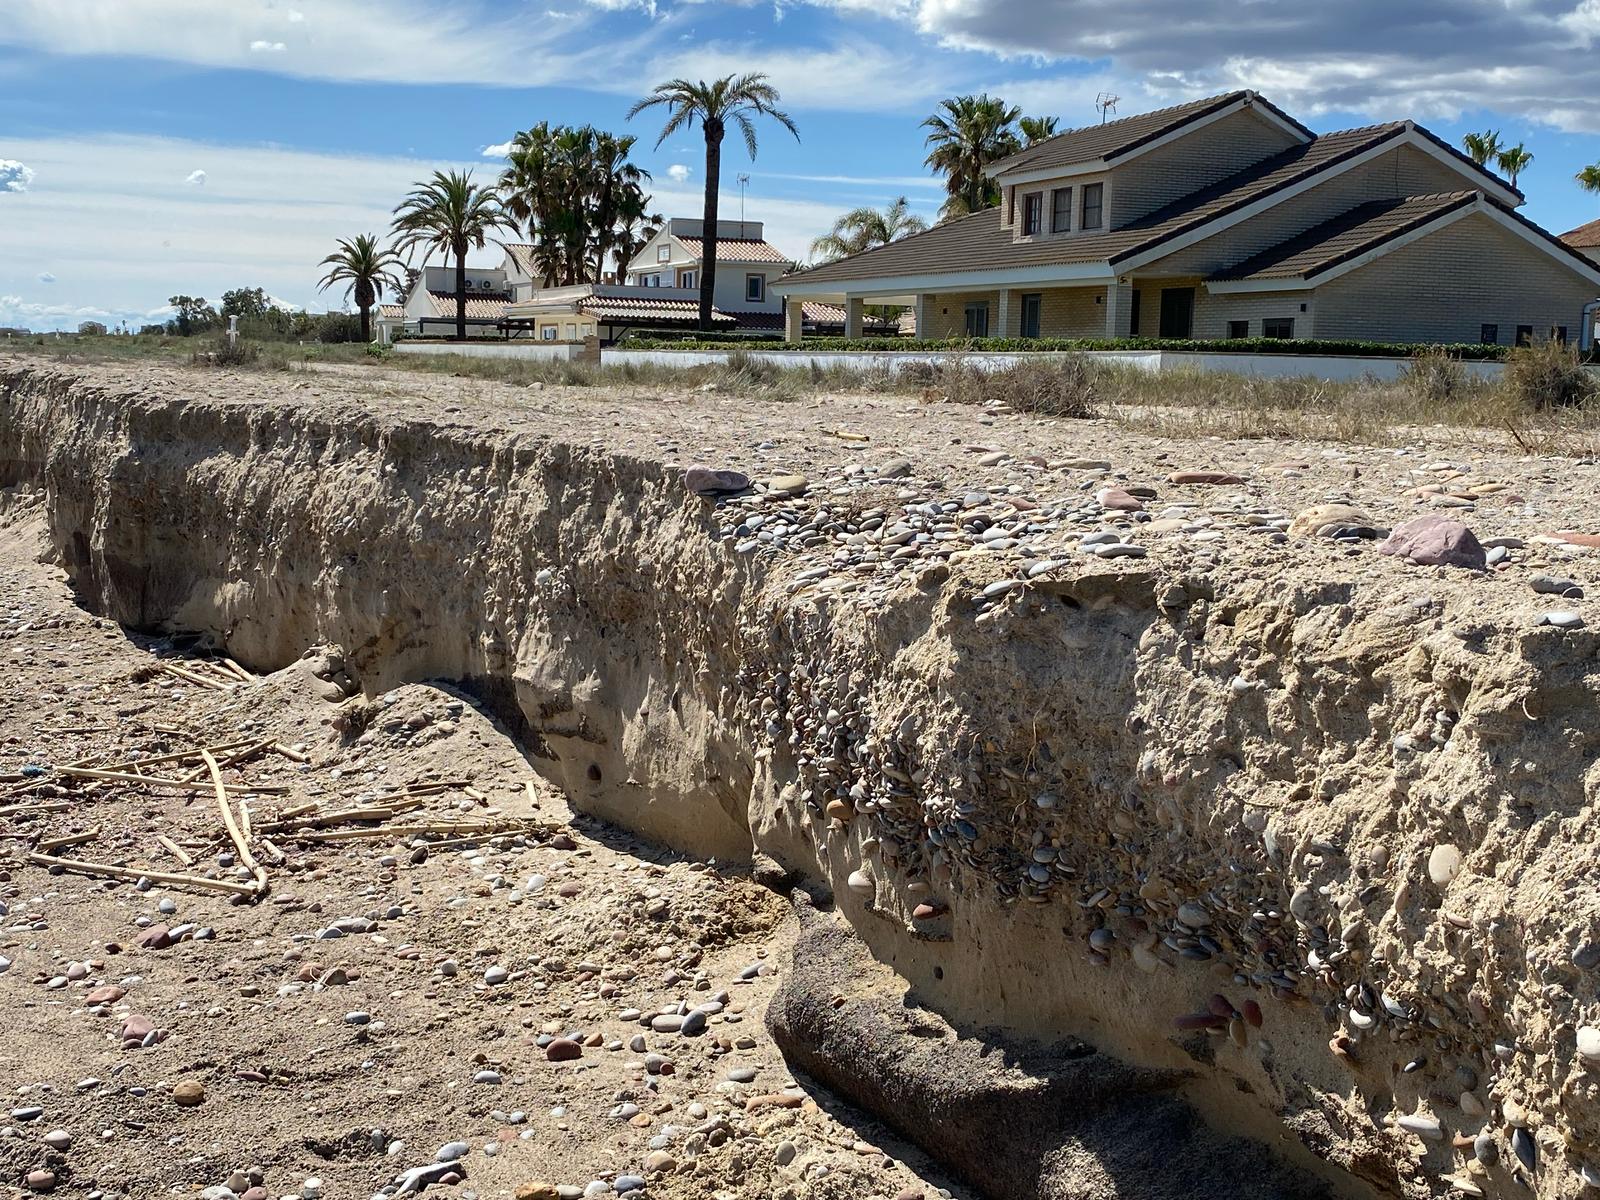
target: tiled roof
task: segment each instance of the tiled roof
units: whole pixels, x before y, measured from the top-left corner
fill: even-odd
[[[477,320],[497,320],[506,316],[506,309],[512,298],[509,293],[489,293],[467,296],[465,317]],[[454,318],[456,314],[456,297],[454,293],[429,290],[435,316]]]
[[[699,304],[691,300],[597,297],[592,296],[581,301],[580,306],[584,313],[604,322],[666,320],[698,320]],[[712,320],[714,324],[733,325],[737,319],[713,307]]]
[[[760,263],[772,263],[787,264],[792,260],[765,240],[735,239],[717,239],[717,262]],[[678,236],[679,240],[696,259],[704,258],[703,239]]]
[[[382,304],[375,306],[373,311],[376,315],[387,318],[400,318],[403,314],[403,306],[399,304]]]
[[[802,305],[804,323],[816,326],[844,325],[846,317],[844,307],[819,302],[805,301]],[[785,326],[785,314],[781,312],[757,311],[736,311],[731,314],[736,318],[741,329],[783,330]]]
[[[504,248],[519,270],[524,274],[536,279],[542,278],[542,274],[536,270],[534,263],[535,245],[520,243],[507,243]]]
[[[1264,99],[1249,91],[1240,90],[1167,108],[1063,132],[991,165],[987,171],[992,175],[1019,171],[1068,166],[1089,161],[1111,161],[1190,123],[1245,99],[1266,109],[1303,132],[1308,139],[1313,136],[1310,131]]]
[[[1454,211],[1473,205],[1481,196],[1477,191],[1461,191],[1369,202],[1252,257],[1213,277],[1220,280],[1265,280],[1311,278]]]
[[[1398,122],[1323,135],[1308,143],[1288,149],[1163,208],[1126,227],[1102,233],[1015,243],[1010,230],[1002,227],[998,207],[934,226],[930,230],[791,276],[797,282],[825,282],[1098,262],[1115,263],[1313,176],[1403,134],[1408,126]]]
[[[1573,247],[1586,248],[1595,248],[1600,247],[1600,220],[1587,223],[1560,236],[1561,240]]]

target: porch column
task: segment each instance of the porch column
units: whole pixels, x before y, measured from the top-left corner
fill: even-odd
[[[785,329],[785,341],[798,344],[803,338],[803,303],[800,299],[788,298],[784,300]]]
[[[1012,289],[1001,288],[998,293],[998,300],[995,326],[991,331],[991,336],[1002,338],[1020,338],[1021,301],[1019,293]]]
[[[1131,336],[1131,327],[1133,296],[1134,289],[1131,283],[1118,280],[1107,287],[1105,300],[1106,316],[1106,337],[1111,338],[1125,338]]]
[[[864,334],[864,301],[858,297],[846,297],[845,337],[855,339],[862,338]]]
[[[913,307],[915,325],[914,336],[916,340],[927,340],[933,337],[932,325],[934,308],[933,297],[923,293],[919,293],[914,296]]]

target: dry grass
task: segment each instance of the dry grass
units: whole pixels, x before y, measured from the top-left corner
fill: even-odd
[[[1367,378],[1333,383],[1313,377],[1275,378],[1184,370],[1154,372],[1062,354],[992,371],[961,361],[911,365],[894,375],[882,366],[778,365],[736,348],[725,363],[684,368],[663,364],[592,365],[560,361],[375,353],[363,346],[261,342],[256,361],[215,364],[254,370],[294,370],[326,362],[493,380],[512,386],[614,387],[645,386],[678,393],[701,391],[730,403],[780,402],[827,394],[891,392],[1061,418],[1107,417],[1128,428],[1180,440],[1199,437],[1316,440],[1382,445],[1414,444],[1433,430],[1535,454],[1591,456],[1600,450],[1600,373],[1578,364],[1574,351],[1548,343],[1514,351],[1501,379],[1487,382],[1441,351],[1419,355],[1393,382]],[[0,348],[66,359],[189,362],[197,344],[194,339],[101,337],[0,343]]]

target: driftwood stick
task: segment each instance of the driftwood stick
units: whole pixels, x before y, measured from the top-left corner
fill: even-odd
[[[4,816],[69,810],[76,806],[70,802],[64,801],[54,801],[52,802],[24,803],[0,807],[0,816]]]
[[[211,784],[190,781],[81,767],[58,767],[57,772],[64,775],[111,782],[120,782],[170,788],[192,792],[211,791]],[[262,794],[283,794],[289,790],[288,786],[274,785],[239,785],[235,791]]]
[[[249,896],[255,894],[254,886],[226,880],[214,880],[193,876],[62,858],[40,853],[30,853],[26,861],[48,868],[56,868],[72,873],[134,880],[148,878],[155,882],[177,885],[195,886],[201,889]]]
[[[445,834],[475,840],[492,837],[536,832],[542,826],[531,826],[520,822],[504,823],[497,822],[479,825],[468,823],[442,823],[336,830],[292,832],[284,835],[293,841],[334,841],[391,837],[396,838],[429,834]]]
[[[63,835],[39,841],[35,848],[39,852],[51,851],[59,848],[81,844],[92,841],[98,838],[100,834],[99,826],[78,834]]]
[[[242,747],[218,762],[220,767],[229,767],[244,761],[269,748],[274,739],[268,738],[247,743]],[[207,768],[203,765],[182,777],[184,782],[195,782],[207,775]]]
[[[141,758],[116,764],[106,764],[99,769],[122,771],[134,768],[144,768],[170,762],[176,762],[191,758],[198,758],[202,748],[197,747],[154,757]],[[222,753],[250,744],[251,739],[237,739],[204,747],[215,753]],[[77,767],[91,765],[86,761],[70,764]]]
[[[216,660],[218,665],[227,671],[237,676],[242,682],[253,683],[257,681],[257,677],[252,673],[232,659],[224,656]]]
[[[232,685],[161,660],[157,665],[160,669],[178,678],[212,690],[228,690]]]
[[[218,805],[229,834],[239,854],[241,863],[249,869],[255,878],[257,895],[264,895],[267,890],[267,878],[264,870],[254,858],[248,843],[235,818],[217,760],[209,751],[203,751],[202,756],[211,777]]]
[[[158,835],[157,841],[185,866],[192,866],[195,860],[175,842],[165,835]]]
[[[277,753],[297,763],[303,764],[309,762],[309,757],[280,742],[275,742],[271,748]]]

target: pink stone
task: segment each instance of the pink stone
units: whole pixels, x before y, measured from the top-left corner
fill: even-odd
[[[1217,471],[1179,471],[1168,475],[1169,483],[1181,484],[1236,485],[1245,482],[1242,477],[1227,472]]]
[[[1144,507],[1143,502],[1122,488],[1108,487],[1099,491],[1096,495],[1097,501],[1105,508],[1126,511],[1142,511]]]
[[[1419,565],[1445,565],[1481,570],[1486,568],[1486,552],[1470,529],[1460,522],[1439,514],[1427,514],[1408,521],[1395,528],[1388,539],[1379,546],[1379,553],[1404,557]]]

